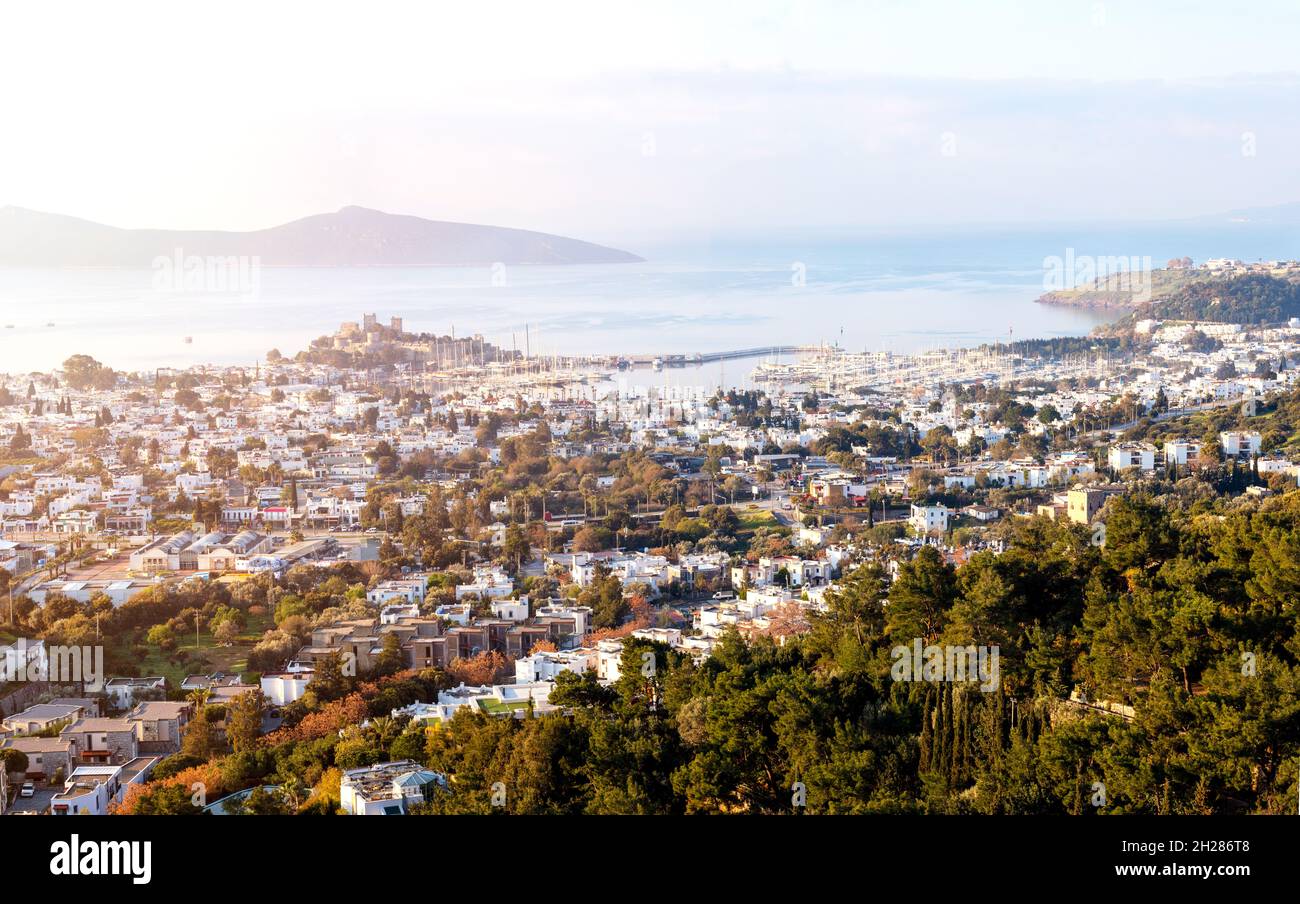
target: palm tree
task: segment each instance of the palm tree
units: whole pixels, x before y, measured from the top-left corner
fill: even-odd
[[[400,728],[391,716],[379,716],[371,719],[371,727],[375,731],[380,747],[386,751],[392,742],[400,732]]]
[[[298,810],[302,802],[302,796],[306,788],[298,777],[295,775],[279,786],[279,790],[285,801],[292,810]]]

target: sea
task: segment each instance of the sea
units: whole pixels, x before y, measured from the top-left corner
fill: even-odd
[[[1103,313],[1037,304],[1060,260],[1122,258],[1160,268],[1170,258],[1300,259],[1300,228],[1268,224],[1186,221],[1175,223],[1022,227],[837,230],[717,236],[631,245],[645,263],[595,265],[385,269],[247,268],[238,273],[199,269],[182,279],[182,267],[170,264],[138,269],[0,269],[0,374],[56,369],[71,354],[84,353],[119,371],[142,371],[205,364],[255,364],[273,348],[289,356],[342,324],[372,312],[383,322],[400,316],[406,330],[460,336],[479,335],[501,347],[535,355],[576,354],[663,356],[783,346],[837,345],[845,349],[907,352],[1001,341],[1086,334],[1107,318]],[[680,369],[671,380],[688,384],[747,386],[755,359],[735,359]]]

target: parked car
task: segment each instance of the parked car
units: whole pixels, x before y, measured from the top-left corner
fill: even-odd
[[[34,797],[35,791],[35,786],[33,782],[27,781],[22,784],[20,791],[20,796],[26,798]]]

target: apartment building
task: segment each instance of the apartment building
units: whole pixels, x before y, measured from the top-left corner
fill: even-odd
[[[948,523],[951,512],[946,506],[941,504],[932,506],[911,504],[908,523],[917,533],[926,535],[946,532],[948,528]]]
[[[1154,445],[1147,443],[1126,442],[1111,446],[1108,452],[1108,465],[1112,470],[1121,471],[1136,469],[1142,472],[1150,472],[1154,470],[1156,449]]]
[[[1219,441],[1225,456],[1234,457],[1249,457],[1258,455],[1261,451],[1262,443],[1261,433],[1255,431],[1224,431],[1219,434]]]
[[[1166,441],[1163,448],[1166,462],[1181,467],[1194,467],[1200,464],[1201,449],[1202,445],[1200,442],[1191,440]]]

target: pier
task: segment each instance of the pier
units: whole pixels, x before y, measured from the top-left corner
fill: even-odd
[[[676,367],[689,366],[725,360],[759,357],[776,355],[810,353],[823,350],[823,346],[766,346],[760,347],[726,351],[689,354],[648,354],[628,355],[623,359],[633,366],[650,365],[657,361],[666,367]]]

